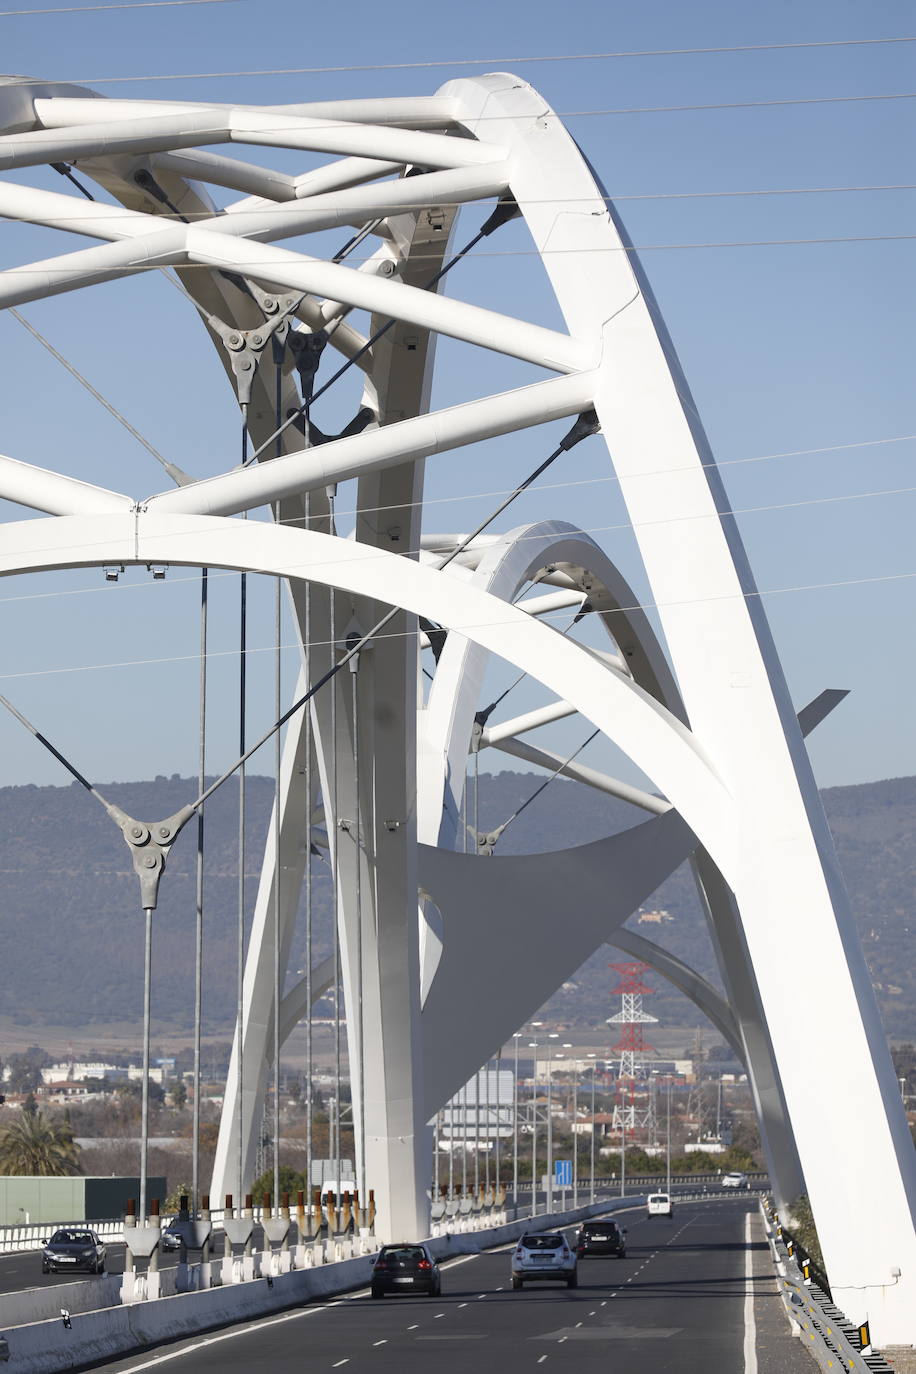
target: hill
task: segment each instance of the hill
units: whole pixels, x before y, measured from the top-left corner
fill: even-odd
[[[64,787],[25,786],[0,789],[0,940],[3,953],[3,1014],[21,1027],[66,1026],[77,1028],[139,1022],[142,993],[142,916],[124,842],[108,818],[77,784]],[[916,866],[916,777],[829,789],[824,799],[888,1035],[894,1039],[916,1039],[916,974],[912,960]],[[237,792],[230,782],[207,805],[205,1020],[209,1033],[226,1032],[235,1014]],[[155,919],[154,1020],[177,1032],[192,1027],[195,845],[193,824],[174,846]],[[638,817],[630,807],[573,783],[557,780],[505,831],[501,853],[566,848],[629,827]],[[674,874],[628,923],[716,980],[715,963],[688,867]],[[607,964],[615,955],[604,948],[550,1001],[549,1012],[576,1027],[596,1027],[611,1013]],[[195,794],[194,783],[175,775],[144,782],[102,785],[103,793],[133,815],[153,818],[171,814]],[[488,830],[503,822],[543,782],[541,775],[506,772],[480,776],[480,819]],[[253,903],[273,788],[268,778],[248,778],[248,907]],[[658,977],[651,1012],[671,1025],[695,1025],[699,1015]],[[325,866],[315,862],[316,957],[329,948],[329,885]],[[302,968],[305,952],[301,930],[292,951],[291,969]]]

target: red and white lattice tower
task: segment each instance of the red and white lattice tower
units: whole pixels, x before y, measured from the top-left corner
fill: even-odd
[[[657,1023],[657,1019],[643,1010],[643,996],[653,994],[655,989],[642,982],[642,975],[649,969],[649,965],[639,962],[610,964],[620,975],[620,984],[611,990],[612,995],[620,995],[622,999],[621,1011],[608,1019],[607,1023],[621,1026],[620,1040],[611,1047],[612,1055],[620,1060],[619,1079],[635,1079],[637,1067],[642,1065],[645,1051],[653,1048],[644,1041],[643,1025]]]
[[[642,1000],[645,995],[650,995],[656,990],[642,982],[642,976],[650,966],[641,962],[609,964],[620,974],[620,984],[611,990],[613,995],[620,995],[622,999],[621,1011],[608,1019],[607,1023],[621,1026],[620,1040],[611,1047],[612,1054],[619,1057],[620,1064],[618,1077],[621,1099],[614,1106],[613,1129],[622,1131],[651,1128],[654,1124],[653,1115],[654,1101],[650,1098],[646,1107],[640,1109],[634,1099],[626,1102],[626,1090],[628,1079],[631,1085],[638,1069],[642,1065],[646,1050],[653,1048],[644,1041],[644,1024],[657,1023],[657,1019],[643,1010]]]

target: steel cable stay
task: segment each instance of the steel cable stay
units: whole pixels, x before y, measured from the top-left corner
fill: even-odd
[[[65,755],[4,696],[0,695],[0,702],[61,764],[99,803],[125,833],[125,838],[135,857],[134,867],[141,881],[141,898],[153,898],[148,904],[155,908],[158,883],[169,850],[183,827],[217,790],[245,765],[253,755],[351,661],[353,657],[372,642],[401,611],[395,606],[353,643],[343,648],[338,659],[307,691],[300,695],[254,743],[245,747],[235,762],[199,793],[196,799],[160,823],[145,827],[105,798]],[[593,410],[581,415],[550,455],[473,531],[460,541],[438,567],[442,570],[457,558],[519,496],[524,493],[561,454],[569,451],[584,439],[598,432],[598,422]],[[140,848],[154,863],[138,863],[135,858]],[[132,826],[142,833],[130,834],[124,829]],[[240,711],[240,741],[243,724]],[[337,643],[332,634],[330,644]]]
[[[202,1038],[202,982],[203,960],[205,810],[202,806],[197,813],[197,842],[195,876],[195,959],[193,1081],[194,1100],[192,1110],[192,1207],[196,1216],[200,1201],[199,1173],[200,1155],[201,1050]],[[205,787],[208,619],[208,569],[204,567],[201,571],[200,598],[200,675],[199,681],[198,784],[201,790]]]
[[[202,953],[203,807],[218,785],[239,773],[238,828],[236,1043],[238,1158],[238,1203],[244,1202],[244,973],[246,938],[246,764],[250,756],[273,735],[278,745],[281,726],[345,665],[358,660],[358,654],[399,612],[394,607],[370,631],[348,647],[343,656],[285,714],[279,710],[280,675],[278,666],[274,726],[250,749],[247,740],[247,572],[240,573],[238,697],[239,757],[235,765],[209,788],[202,786],[196,802],[157,826],[154,841],[151,828],[138,823],[107,802],[79,771],[4,698],[3,703],[105,808],[119,826],[132,850],[140,882],[145,922],[144,945],[143,1078],[141,1108],[140,1213],[143,1221],[147,1212],[150,1024],[151,1016],[152,913],[158,901],[158,883],[171,845],[194,811],[199,814],[195,976],[195,1077],[194,1204],[196,1209],[199,1189],[200,989]],[[272,442],[279,453],[282,431],[303,415],[308,432],[311,406],[395,325],[394,317],[379,328],[356,355],[345,362],[315,393],[313,384],[321,349],[311,348],[312,367],[299,366],[305,399],[283,424],[275,414],[275,432],[248,458],[248,405],[251,381],[236,370],[241,415],[241,466],[256,460]],[[331,853],[334,895],[335,1030],[335,1106],[332,1124],[333,1151],[338,1177],[341,1169],[341,954],[339,932],[339,860],[336,840]],[[554,452],[472,533],[439,566],[445,567],[561,454],[598,428],[594,412],[580,418]],[[275,1054],[274,1193],[279,1194],[279,891],[279,848],[275,856],[274,929],[274,1046]],[[513,198],[504,196],[477,234],[426,284],[429,290],[486,236],[520,212]],[[338,816],[337,716],[335,692],[330,699],[332,746],[332,817]],[[334,589],[330,588],[330,645],[336,645],[336,600]],[[372,230],[371,224],[352,237],[337,256],[339,261]],[[277,760],[277,846],[280,826],[280,764]],[[202,678],[200,752],[204,751],[204,682]],[[335,533],[333,488],[328,490],[331,532]],[[202,584],[201,633],[205,633],[205,580]],[[156,198],[178,213],[168,196],[161,192]],[[279,623],[275,635],[278,657],[281,637]],[[92,199],[87,190],[76,182],[83,194]]]
[[[566,758],[504,822],[493,830],[484,834],[475,828],[475,836],[479,854],[490,856],[494,853],[496,845],[507,828],[546,790],[601,732],[597,728]]]
[[[390,331],[398,321],[392,317],[371,334],[365,344],[298,407],[288,414],[282,425],[262,442],[248,460],[248,464],[254,462],[284,430],[294,423],[362,358],[368,355],[376,343]],[[422,289],[431,290],[485,237],[520,214],[520,209],[511,195],[501,197],[493,211],[476,235],[424,284]]]

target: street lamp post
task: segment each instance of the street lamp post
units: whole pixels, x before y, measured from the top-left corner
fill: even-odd
[[[578,1204],[578,1137],[576,1129],[577,1119],[577,1096],[578,1060],[573,1060],[573,1098],[572,1121],[573,1152],[573,1203],[574,1209]],[[564,1051],[573,1047],[570,1042],[564,1042],[563,1047]]]
[[[666,1166],[667,1184],[666,1189],[670,1199],[671,1187],[671,1077],[669,1073],[667,1084],[666,1107]]]
[[[454,1096],[448,1105],[449,1137],[448,1180],[448,1196],[451,1201],[454,1196],[454,1159],[455,1137],[455,1101]]]
[[[514,1033],[514,1068],[513,1091],[513,1206],[516,1217],[518,1206],[518,1043],[522,1032]]]
[[[590,1203],[594,1205],[595,1197],[595,1136],[596,1132],[595,1105],[596,1054],[590,1053],[587,1057],[592,1060],[591,1091],[591,1131],[590,1154]]]
[[[531,1129],[532,1135],[531,1158],[532,1192],[531,1216],[536,1215],[537,1208],[536,1185],[537,1139],[537,1110],[536,1106],[537,1090],[537,1055],[538,1041],[529,1042],[529,1048],[534,1049],[533,1064],[534,1072],[533,1076],[534,1080],[531,1107]]]
[[[547,1071],[547,1164],[546,1168],[547,1190],[547,1198],[546,1211],[551,1214],[554,1210],[553,1203],[553,1174],[554,1170],[553,1153],[552,1096],[552,1070],[551,1047],[548,1046],[548,1051],[546,1059]],[[558,1033],[548,1033],[548,1039],[558,1039]]]
[[[625,1082],[621,1088],[621,1187],[620,1192],[622,1198],[625,1194],[626,1178],[626,1087]]]

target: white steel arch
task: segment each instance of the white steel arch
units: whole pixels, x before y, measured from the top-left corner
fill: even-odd
[[[81,89],[20,81],[0,84],[0,168],[72,164],[111,197],[90,207],[74,196],[2,180],[0,214],[99,239],[102,243],[0,272],[0,308],[171,266],[201,313],[245,414],[260,462],[152,497],[124,497],[9,458],[0,462],[0,494],[51,517],[8,525],[0,533],[0,571],[164,562],[251,569],[286,579],[314,679],[340,659],[340,634],[366,632],[386,606],[402,608],[385,633],[361,653],[354,698],[342,673],[310,707],[329,841],[337,874],[352,1064],[366,1085],[355,1123],[380,1200],[379,1234],[415,1234],[425,1226],[428,1147],[416,899],[419,883],[416,737],[418,614],[449,629],[452,642],[420,755],[422,827],[441,845],[432,802],[463,764],[478,649],[459,654],[457,636],[522,667],[628,751],[676,812],[647,823],[698,843],[695,859],[748,1061],[775,1064],[837,1300],[854,1320],[869,1316],[876,1343],[912,1342],[916,1292],[916,1165],[880,1023],[795,713],[721,482],[657,305],[606,194],[568,132],[538,94],[511,74],[449,82],[434,98],[278,107],[103,100]],[[524,561],[514,548],[460,561],[483,568],[482,585],[420,560],[423,460],[471,442],[580,413],[594,407],[661,620],[668,664],[649,637],[636,633],[641,652],[658,665],[653,683],[568,641],[485,585],[508,587]],[[456,207],[496,196],[500,204],[480,232],[487,235],[516,212],[523,216],[566,322],[566,333],[436,292]],[[428,416],[434,338],[439,334],[511,356],[557,377]],[[277,417],[308,410],[306,351],[327,345],[363,372],[363,411],[346,433],[321,445]],[[352,223],[378,244],[359,269],[277,247],[281,239]],[[196,149],[235,142],[330,154],[338,160],[297,178]],[[278,807],[281,863],[296,841],[291,819],[304,800],[294,765],[301,740],[290,730]],[[331,502],[337,481],[358,479],[356,540],[336,537]],[[250,1022],[267,1021],[273,994],[259,979],[261,950],[249,955]],[[793,964],[822,974],[807,990],[805,1054],[800,1053]],[[839,1061],[856,1090],[842,1120],[833,1084],[810,1067]],[[273,503],[278,524],[231,521],[229,515]],[[467,876],[468,893],[504,870],[497,858]],[[543,537],[559,559],[564,540],[582,552],[581,536],[557,530]],[[287,925],[296,906],[297,859],[282,896]],[[205,182],[246,195],[220,210]],[[576,873],[575,850],[547,866]],[[368,311],[369,333],[361,333],[348,316]]]

